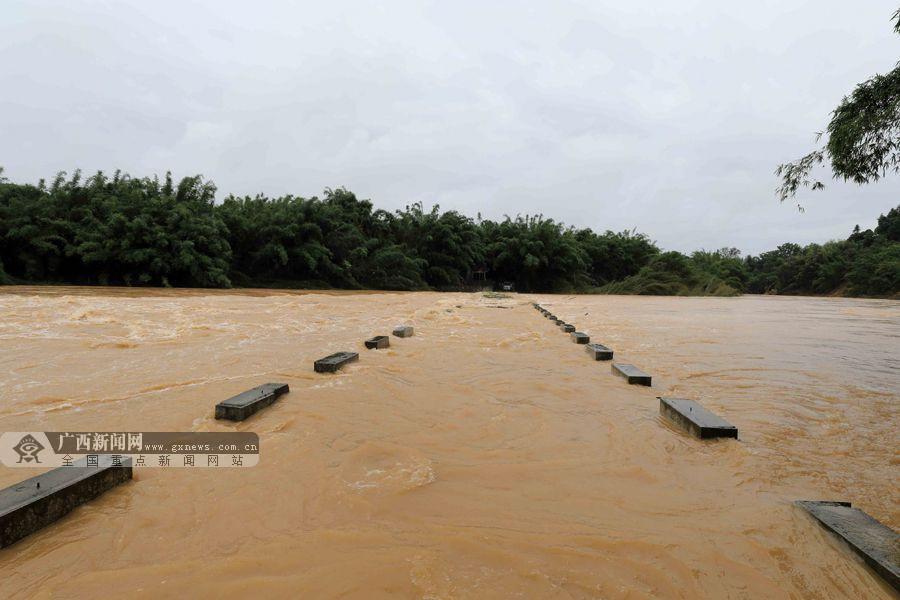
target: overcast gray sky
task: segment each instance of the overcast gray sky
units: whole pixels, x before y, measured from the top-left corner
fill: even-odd
[[[488,218],[532,212],[595,230],[639,228],[667,249],[687,250],[733,246],[755,253],[786,241],[811,242],[846,237],[853,225],[874,226],[877,215],[900,203],[900,177],[865,187],[831,181],[826,191],[801,195],[806,213],[775,199],[775,165],[806,153],[841,97],[873,73],[891,70],[900,56],[900,42],[889,22],[896,0],[690,0],[302,2],[147,1],[59,2],[4,0],[0,6],[0,163],[12,181],[34,181],[62,170],[122,169],[138,177],[172,170],[177,177],[200,173],[216,182],[220,193],[318,196],[325,187],[345,186],[382,208],[393,209],[417,201]]]

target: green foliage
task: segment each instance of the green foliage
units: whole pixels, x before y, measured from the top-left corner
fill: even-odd
[[[585,250],[580,244],[574,230],[539,216],[519,216],[513,220],[508,217],[500,223],[485,221],[482,225],[490,268],[497,280],[515,282],[516,289],[522,291],[567,291],[582,288],[589,283],[588,265],[590,260]]]
[[[484,245],[481,234],[476,224],[469,218],[452,211],[440,214],[438,206],[434,206],[430,212],[424,212],[420,202],[397,212],[391,223],[392,238],[399,242],[403,251],[416,257],[424,268],[422,276],[427,286],[437,289],[459,289],[471,276],[472,270],[484,261]]]
[[[836,294],[856,296],[896,296],[900,291],[900,241],[897,236],[900,229],[900,206],[879,217],[877,229],[862,231],[857,226],[847,240],[830,242],[823,245],[813,244],[803,247],[793,244],[785,244],[772,251],[745,259],[747,278],[746,291],[754,293],[803,294]]]
[[[598,285],[620,280],[637,273],[659,250],[647,236],[631,231],[616,233],[608,231],[601,235],[596,234],[588,228],[575,233],[580,245],[584,248],[588,259],[588,274],[593,284]]]
[[[157,179],[132,179],[117,173],[112,180],[100,172],[84,182],[78,171],[69,179],[61,172],[49,187],[0,183],[0,258],[10,274],[27,281],[143,285],[228,287],[230,283],[227,274],[230,256],[226,230],[213,205],[215,187],[198,177],[185,178],[176,187],[168,174],[163,184]]]
[[[630,276],[621,281],[608,284],[598,289],[598,293],[621,294],[657,295],[702,296],[708,295],[721,296],[731,296],[738,295],[740,291],[726,283],[714,273],[703,268],[703,264],[708,264],[715,253],[707,253],[699,260],[687,257],[677,252],[666,252],[653,257],[636,275]]]
[[[886,240],[894,242],[900,242],[900,207],[895,207],[888,212],[887,215],[881,215],[878,220],[875,232],[878,236],[883,236]]]
[[[329,213],[318,199],[306,200],[289,196],[272,200],[259,196],[252,198],[236,198],[230,195],[217,210],[225,226],[233,256],[231,268],[237,280],[258,281],[288,280],[309,281],[321,280],[328,281],[334,280],[350,287],[355,283],[333,260],[333,254],[326,244],[326,236],[336,224],[329,220]]]
[[[826,148],[836,175],[859,184],[876,181],[889,171],[896,172],[900,169],[900,100],[900,65],[885,75],[876,75],[856,88],[850,97],[844,99],[835,110],[828,126],[829,139]]]
[[[861,253],[850,269],[847,276],[851,294],[865,296],[882,296],[895,295],[900,288],[900,244],[878,243],[865,252]]]
[[[704,273],[732,289],[738,291],[744,291],[747,285],[748,275],[744,262],[740,256],[740,251],[736,248],[723,248],[716,251],[695,251],[691,256],[691,260],[694,266],[699,272]]]
[[[378,210],[346,189],[326,189],[322,197],[226,197],[221,204],[214,204],[215,186],[196,175],[175,183],[172,177],[135,179],[117,172],[110,178],[100,172],[84,181],[77,170],[70,178],[61,172],[50,184],[26,185],[11,183],[0,174],[0,285],[14,282],[51,282],[85,284],[227,287],[231,285],[402,290],[443,290],[476,289],[488,284],[474,275],[485,271],[493,282],[513,282],[518,291],[693,295],[733,295],[739,293],[894,295],[899,291],[900,206],[881,216],[874,231],[855,231],[846,241],[808,245],[785,244],[772,251],[742,259],[736,248],[694,252],[690,257],[674,252],[661,252],[647,236],[633,231],[596,233],[589,229],[575,229],[541,216],[519,216],[498,221],[477,221],[453,211],[425,210],[419,202],[394,213]]]
[[[636,273],[659,249],[645,236],[632,232],[596,234],[588,229],[577,231],[537,215],[479,222],[453,211],[425,210],[419,202],[394,213],[378,210],[346,189],[326,190],[323,198],[279,197],[226,197],[220,205],[213,206],[214,187],[197,177],[184,179],[176,188],[169,175],[162,184],[155,179],[132,179],[117,173],[111,181],[100,173],[83,183],[78,172],[69,180],[61,173],[49,188],[0,182],[0,253],[10,274],[27,281],[52,281],[93,284],[226,286],[231,284],[391,289],[400,290],[433,289],[451,290],[482,285],[472,276],[476,270],[489,272],[494,281],[513,281],[521,291],[567,291],[584,289]]]
[[[825,133],[827,141],[823,149],[817,149],[796,161],[780,165],[774,173],[782,180],[777,192],[781,201],[794,197],[799,188],[824,189],[824,184],[812,176],[813,168],[828,161],[834,177],[862,184],[876,181],[890,172],[900,172],[900,63],[894,69],[884,75],[878,74],[858,85],[850,96],[845,97],[833,112]],[[900,9],[893,14],[895,32],[900,33]]]

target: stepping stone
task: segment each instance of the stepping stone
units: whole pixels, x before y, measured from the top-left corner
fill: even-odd
[[[393,331],[393,335],[402,338],[410,337],[414,335],[414,330],[412,326],[397,326]]]
[[[668,397],[657,397],[660,401],[660,413],[695,436],[701,439],[706,439],[722,437],[738,439],[738,432],[737,428],[708,410],[693,400]]]
[[[603,345],[595,343],[586,344],[586,352],[595,360],[599,361],[612,360],[613,356],[613,351],[607,347]]]
[[[314,367],[315,372],[323,373],[328,372],[335,372],[348,363],[358,360],[359,356],[357,352],[338,352],[316,361],[315,360]]]
[[[221,402],[215,406],[215,418],[236,421],[241,421],[262,409],[274,403],[280,396],[289,392],[289,384],[279,383],[267,383],[248,390]]]
[[[851,548],[858,555],[888,583],[897,591],[900,591],[900,535],[861,510],[852,507],[850,502],[816,501],[796,501],[795,503],[816,518],[823,526],[843,539]]]
[[[565,333],[571,333],[575,332],[575,326],[560,321],[559,326]]]
[[[629,384],[648,386],[651,386],[651,376],[645,373],[636,367],[630,364],[618,363],[612,363],[612,372],[625,378]]]
[[[588,344],[590,340],[589,336],[587,334],[580,332],[572,332],[571,335],[572,340],[577,344]]]
[[[0,490],[0,548],[6,547],[23,538],[58,520],[78,506],[131,479],[133,474],[131,459],[123,456],[119,465],[114,466],[111,455],[98,455],[98,466],[87,467],[87,458],[76,460],[71,467],[60,467]]]
[[[367,349],[381,349],[389,347],[390,343],[389,337],[385,335],[380,335],[369,339],[364,342]]]

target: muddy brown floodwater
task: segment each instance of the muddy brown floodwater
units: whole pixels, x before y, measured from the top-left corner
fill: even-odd
[[[261,438],[261,465],[240,470],[136,469],[134,479],[0,553],[0,597],[191,597],[650,598],[892,598],[894,593],[849,550],[792,504],[795,499],[847,499],[896,530],[900,525],[900,388],[900,302],[751,296],[730,299],[515,295],[497,300],[477,294],[358,294],[102,290],[77,288],[5,288],[0,291],[0,431],[257,431]],[[694,398],[740,427],[740,441],[700,442],[670,427],[658,414],[659,393]],[[652,389],[626,385],[530,307],[535,299],[655,377]],[[291,393],[244,423],[214,421],[214,403],[266,381],[289,382]],[[359,351],[361,359],[334,376],[313,373],[313,360],[344,348]],[[362,341],[403,322],[415,325],[415,337],[393,340],[390,350],[365,351]],[[0,466],[0,486],[12,484],[37,472]]]

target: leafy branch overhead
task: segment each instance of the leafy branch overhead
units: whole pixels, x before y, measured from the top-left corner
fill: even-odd
[[[795,161],[779,165],[774,174],[782,180],[777,192],[780,202],[795,197],[798,190],[805,187],[814,190],[823,189],[825,185],[811,174],[815,167],[827,162],[835,178],[860,184],[873,183],[889,173],[900,173],[900,62],[893,70],[884,75],[878,74],[857,86],[850,96],[845,97],[834,111],[825,132],[817,134],[817,142],[823,137],[828,137],[824,147],[815,150]],[[894,30],[900,35],[900,9],[893,14]]]

